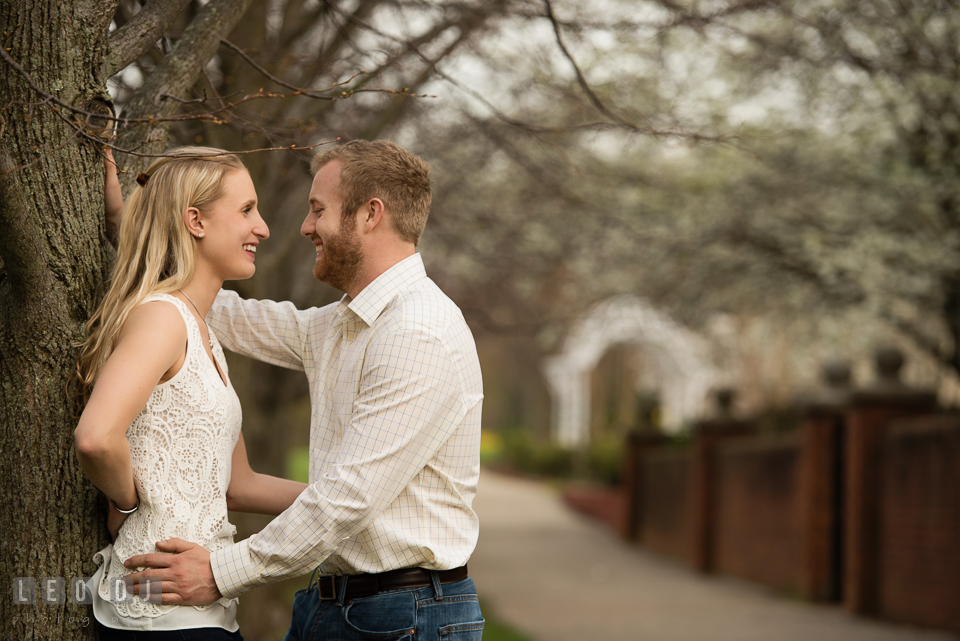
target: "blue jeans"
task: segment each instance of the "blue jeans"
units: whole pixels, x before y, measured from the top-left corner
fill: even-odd
[[[283,641],[322,641],[333,639],[340,641],[470,641],[481,641],[484,622],[481,613],[473,580],[468,578],[460,582],[444,584],[434,581],[434,585],[381,592],[373,596],[353,599],[319,600],[316,585],[297,592],[294,602],[291,625]]]

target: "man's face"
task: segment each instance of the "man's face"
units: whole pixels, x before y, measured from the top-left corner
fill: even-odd
[[[357,219],[355,215],[350,215],[344,220],[342,216],[342,202],[339,190],[341,165],[339,160],[333,160],[322,167],[315,176],[309,198],[310,210],[301,227],[301,234],[310,239],[316,247],[316,262],[313,268],[314,277],[342,291],[347,291],[352,283],[357,280],[364,258],[361,243],[356,230]]]

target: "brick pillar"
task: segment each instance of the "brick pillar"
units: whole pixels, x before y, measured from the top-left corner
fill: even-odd
[[[880,479],[879,472],[880,443],[887,424],[894,418],[928,413],[936,407],[936,395],[931,392],[911,389],[899,381],[899,371],[903,362],[903,356],[897,349],[885,348],[878,351],[876,357],[877,381],[871,387],[851,394],[851,406],[846,413],[845,479],[844,568],[843,601],[846,609],[859,614],[873,614],[876,609],[876,590],[878,582],[878,504]]]
[[[624,521],[623,537],[630,542],[638,540],[642,529],[643,515],[643,458],[647,451],[660,445],[665,441],[665,436],[651,430],[634,430],[628,434],[622,478],[625,495],[625,503],[626,515]]]
[[[844,431],[844,416],[849,403],[851,372],[849,364],[837,361],[826,365],[822,374],[827,387],[805,405],[801,427],[801,448],[799,492],[800,525],[801,529],[799,590],[803,598],[816,601],[839,601],[841,594],[840,580],[842,576],[841,565],[842,447]]]
[[[693,569],[704,572],[713,571],[713,542],[717,496],[715,490],[715,450],[719,442],[756,432],[754,423],[735,418],[732,414],[733,390],[721,389],[716,392],[716,398],[719,408],[719,415],[715,418],[698,422],[694,427],[691,469],[690,500],[691,543],[690,560]]]

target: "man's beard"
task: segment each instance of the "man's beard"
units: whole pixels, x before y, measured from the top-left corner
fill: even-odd
[[[346,291],[352,283],[356,281],[363,261],[363,254],[360,242],[355,230],[345,226],[342,220],[337,235],[323,241],[323,253],[321,259],[315,263],[313,270],[315,278],[326,283],[339,290]]]

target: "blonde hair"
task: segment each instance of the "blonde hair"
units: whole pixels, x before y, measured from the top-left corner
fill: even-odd
[[[354,215],[361,206],[375,196],[382,200],[389,211],[393,226],[402,239],[417,245],[427,222],[432,198],[430,182],[429,165],[419,157],[388,141],[372,141],[354,140],[318,153],[311,162],[311,169],[314,174],[331,161],[337,160],[341,161],[340,192],[342,203],[341,220]]]
[[[222,197],[224,176],[233,171],[246,169],[238,157],[221,149],[191,146],[172,149],[153,163],[137,183],[142,183],[126,201],[120,222],[117,255],[108,291],[97,310],[85,325],[85,338],[77,368],[79,383],[78,402],[85,403],[103,366],[115,347],[117,336],[132,310],[151,294],[174,292],[189,282],[196,268],[196,241],[187,228],[182,214],[191,206],[203,211]]]

